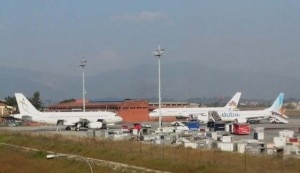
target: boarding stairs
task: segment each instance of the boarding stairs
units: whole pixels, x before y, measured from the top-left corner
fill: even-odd
[[[209,119],[210,119],[215,122],[219,121],[223,121],[222,120],[217,111],[209,111],[208,113]]]
[[[288,122],[289,121],[279,115],[277,115],[273,114],[272,116],[271,114],[271,118],[270,122],[273,123],[280,123],[287,124]]]

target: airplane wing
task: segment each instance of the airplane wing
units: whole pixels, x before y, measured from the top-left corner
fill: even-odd
[[[286,120],[286,117],[289,118],[283,114],[281,114],[277,112],[271,112],[271,115],[267,116],[260,116],[256,117],[246,118],[248,122],[256,123],[261,120],[271,119],[270,120],[270,122],[273,123],[280,123],[287,124],[288,122],[288,120]]]
[[[289,121],[284,118],[278,115],[274,115],[276,114],[272,115],[271,114],[271,118],[270,122],[273,123],[280,123],[287,124],[288,122]]]
[[[246,120],[250,123],[257,123],[262,120],[266,120],[269,119],[269,116],[261,117],[263,116],[260,116],[256,117],[246,118]]]

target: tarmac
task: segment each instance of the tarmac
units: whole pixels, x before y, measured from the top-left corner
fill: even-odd
[[[295,137],[300,137],[300,116],[295,116],[288,118],[289,123],[287,124],[271,124],[267,121],[262,121],[258,124],[252,124],[250,125],[251,129],[251,133],[248,135],[232,135],[233,137],[233,141],[238,141],[244,139],[253,139],[254,137],[254,129],[257,127],[264,127],[264,142],[267,143],[273,143],[273,137],[278,136],[279,136],[279,131],[286,130],[290,130],[295,132]],[[62,127],[61,131],[57,131],[57,126],[18,126],[14,127],[0,127],[0,130],[18,131],[35,133],[38,134],[57,134],[82,137],[87,137],[87,130],[75,131],[67,131],[63,128]],[[154,131],[158,126],[158,122],[144,122],[146,123],[151,125],[150,131]],[[109,128],[111,129],[116,129],[121,128],[121,125],[117,125],[115,126]],[[166,122],[163,122],[163,127],[167,126],[171,123]],[[200,127],[206,127],[206,125],[202,123]]]

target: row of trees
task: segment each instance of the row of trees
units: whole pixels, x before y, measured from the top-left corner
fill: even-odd
[[[37,92],[34,92],[33,96],[27,99],[39,110],[40,110],[44,107],[43,106],[42,100],[40,96],[40,92],[39,91],[35,91]],[[8,96],[4,98],[4,102],[8,105],[10,106],[17,107],[17,103],[16,98],[15,96],[11,97],[12,96]]]

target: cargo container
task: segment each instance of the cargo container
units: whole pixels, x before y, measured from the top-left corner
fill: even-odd
[[[283,131],[279,131],[279,136],[281,137],[290,138],[294,137],[294,131],[288,130],[281,130]]]
[[[245,151],[246,153],[251,154],[257,154],[261,153],[261,148],[257,146],[258,147],[254,147],[250,146],[250,147],[247,145],[246,144]]]
[[[134,135],[138,135],[139,134],[139,130],[137,129],[132,129],[132,134]]]
[[[294,137],[290,138],[289,137],[289,142],[294,143],[298,143],[298,138]]]
[[[215,122],[214,127],[214,131],[225,131],[225,123],[223,122]]]
[[[284,147],[286,144],[286,138],[282,137],[275,137],[274,136],[273,141],[275,145],[275,147],[280,148]]]
[[[112,139],[115,140],[123,140],[127,139],[128,141],[129,137],[128,134],[113,134]]]
[[[264,143],[247,143],[246,148],[245,146],[245,151],[250,154],[258,154],[264,151],[265,150]]]
[[[225,127],[225,131],[232,133],[232,124],[230,123],[228,124],[226,124]]]
[[[199,130],[200,126],[200,123],[197,121],[191,121],[187,122],[187,127],[191,130]]]
[[[254,135],[254,139],[260,140],[264,140],[264,133],[262,132],[255,132]]]
[[[221,139],[222,142],[232,142],[232,136],[222,136]]]
[[[246,135],[250,134],[250,125],[247,123],[235,123],[232,125],[233,127],[232,133],[234,134],[241,135]]]
[[[286,155],[290,155],[291,154],[296,155],[298,150],[298,146],[291,145],[288,145],[284,146],[284,147],[283,151],[284,149],[283,154]]]
[[[215,132],[207,132],[206,135],[206,137],[214,140],[217,140],[217,133]]]
[[[198,144],[194,142],[184,142],[184,147],[187,148],[191,148],[196,149],[198,146]]]
[[[260,141],[253,139],[242,139],[241,142],[248,143],[258,143]]]
[[[222,151],[232,151],[230,152],[234,151],[234,144],[233,143],[223,142],[219,142],[217,145],[218,149],[220,149]]]
[[[210,128],[214,128],[214,123],[215,125],[214,121],[210,121],[207,123],[207,127]]]

